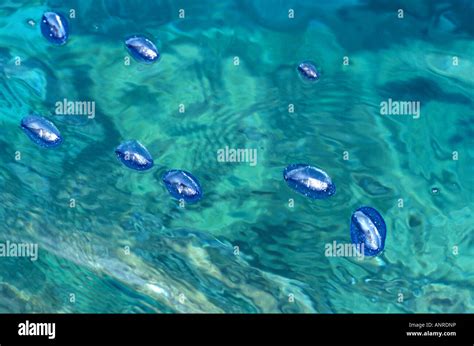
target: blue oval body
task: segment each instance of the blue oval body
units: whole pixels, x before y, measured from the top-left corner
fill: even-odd
[[[66,18],[62,15],[58,13],[52,12],[45,12],[42,17],[41,24],[41,31],[43,35],[46,39],[52,43],[57,45],[61,45],[65,44],[69,36],[69,31],[68,22]]]
[[[196,202],[202,198],[202,190],[200,185],[197,179],[190,173],[185,171],[179,170],[170,170],[164,174],[162,179],[166,187],[169,192],[174,198],[181,199],[189,203],[193,203]]]
[[[28,136],[33,142],[42,147],[49,148],[57,147],[61,144],[63,140],[59,131],[53,123],[45,118],[40,116],[30,115],[31,116],[24,117],[21,121],[21,128]]]
[[[328,174],[321,169],[305,164],[291,164],[284,169],[283,176],[290,188],[312,199],[325,199],[335,194],[336,188]]]
[[[358,209],[352,214],[351,221],[350,230],[352,243],[356,245],[360,244],[363,248],[364,256],[374,256],[380,253],[385,248],[386,228],[385,221],[377,210],[371,207],[364,206]]]
[[[142,171],[152,168],[153,164],[153,159],[151,155],[145,147],[139,142],[135,140],[131,140],[121,143],[115,150],[118,159],[126,166],[132,169]]]
[[[297,68],[298,72],[302,79],[312,82],[318,81],[320,77],[320,73],[316,67],[312,62],[306,61],[301,63],[300,63]]]
[[[160,55],[154,43],[142,36],[134,36],[126,39],[125,44],[128,50],[133,57],[138,61],[149,64],[154,62],[159,59]]]

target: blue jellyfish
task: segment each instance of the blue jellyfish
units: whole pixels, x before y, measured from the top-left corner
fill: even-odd
[[[46,39],[52,43],[57,45],[61,45],[65,44],[68,39],[69,35],[69,31],[68,22],[66,18],[62,15],[58,13],[52,12],[47,12],[43,14],[40,27],[43,35]]]
[[[159,59],[160,55],[154,43],[148,39],[142,36],[134,36],[126,39],[125,44],[127,48],[130,53],[137,61],[149,64],[153,63]]]
[[[145,147],[139,142],[135,140],[132,140],[121,143],[115,150],[118,159],[126,166],[130,168],[135,170],[142,171],[152,168],[153,164],[153,159],[151,155]]]
[[[63,140],[59,131],[54,124],[50,121],[43,117],[34,115],[24,117],[21,121],[21,128],[28,136],[33,142],[42,147],[49,148],[57,147],[61,144]]]
[[[285,180],[290,188],[312,199],[325,199],[335,194],[336,190],[335,185],[327,173],[320,169],[306,164],[291,164],[285,168],[283,175]]]
[[[200,185],[197,179],[190,173],[185,171],[179,170],[170,170],[164,174],[162,179],[168,191],[174,198],[181,199],[189,203],[193,203],[196,202],[202,198],[202,190]]]
[[[384,219],[376,209],[366,206],[364,206],[357,209],[352,215],[351,220],[350,231],[352,243],[356,245],[361,245],[365,256],[374,256],[380,253],[385,248],[386,226]]]

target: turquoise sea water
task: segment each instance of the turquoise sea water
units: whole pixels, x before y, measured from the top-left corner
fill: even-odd
[[[0,312],[306,312],[329,313],[366,312],[474,312],[474,193],[473,104],[474,72],[474,9],[472,1],[281,1],[277,0],[205,1],[112,0],[92,1],[3,1],[0,7],[0,242],[38,244],[38,259],[0,256]],[[325,244],[350,242],[349,225],[352,212],[363,204],[377,208],[387,223],[386,249],[376,258],[327,257]],[[338,189],[332,199],[313,201],[288,188],[281,173],[288,164],[303,162],[320,167],[330,174]],[[199,203],[182,207],[168,194],[160,178],[171,167],[190,171],[200,180],[205,196]],[[18,126],[22,117],[32,112],[46,116],[59,127],[65,142],[55,150],[41,149],[31,142]],[[127,139],[137,139],[146,146],[156,160],[153,170],[139,173],[123,166],[115,157],[114,148]],[[123,39],[132,34],[144,34],[158,42],[162,60],[150,66],[128,61]],[[71,37],[65,46],[52,46],[41,35],[39,25],[42,14],[49,9],[68,15]],[[420,118],[407,115],[381,115],[380,103],[389,99],[421,102]],[[63,100],[95,102],[95,117],[55,115],[55,103]],[[218,162],[217,151],[225,147],[258,149],[257,164]],[[297,76],[296,65],[303,60],[314,60],[323,71],[320,82],[306,84]],[[399,18],[398,9],[404,9],[404,18]],[[186,18],[178,18],[182,8]],[[293,8],[294,18],[287,18]]]

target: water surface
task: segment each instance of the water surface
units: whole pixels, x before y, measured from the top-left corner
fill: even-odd
[[[473,167],[474,8],[471,1],[179,1],[30,1],[26,4],[11,0],[0,4],[0,242],[32,242],[39,246],[39,259],[0,257],[0,312],[315,312],[319,313],[376,312],[474,312]],[[351,258],[325,256],[325,244],[350,242],[349,225],[351,213],[363,204],[374,207],[384,216],[387,227],[386,249],[378,257],[361,261]],[[313,201],[293,192],[283,180],[282,170],[290,163],[310,163],[327,171],[337,186],[337,193],[328,200]],[[162,173],[171,168],[189,170],[200,180],[205,196],[199,203],[182,208],[170,197],[161,181]],[[34,145],[19,128],[20,119],[32,111],[54,120],[65,140],[57,150],[45,150]],[[153,170],[139,173],[122,166],[113,153],[118,143],[135,138],[145,145],[156,160]],[[132,34],[144,34],[156,41],[163,56],[155,65],[124,64],[128,55],[122,40]],[[69,18],[70,39],[64,47],[51,46],[41,35],[39,24],[43,11],[54,10],[69,16],[73,8],[76,18]],[[95,102],[95,117],[55,115],[55,103],[64,99]],[[380,115],[380,102],[390,99],[421,102],[421,116]],[[217,151],[224,147],[258,149],[258,164],[217,162]],[[301,82],[295,66],[303,60],[314,60],[322,70],[322,79],[313,85]],[[398,8],[404,8],[404,19],[397,18]],[[288,19],[289,8],[295,10],[295,18]],[[179,9],[185,9],[185,19],[179,19]],[[349,65],[343,65],[343,56],[349,57]],[[294,105],[294,113],[288,113],[288,104]]]

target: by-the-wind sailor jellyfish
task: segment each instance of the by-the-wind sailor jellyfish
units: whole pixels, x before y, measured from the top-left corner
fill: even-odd
[[[312,199],[325,199],[335,194],[336,188],[328,174],[321,169],[305,164],[292,164],[285,168],[283,175],[285,180],[290,188]]]
[[[168,191],[174,198],[181,199],[189,203],[193,203],[196,202],[202,198],[202,190],[200,185],[197,179],[190,173],[185,171],[179,170],[170,170],[164,174],[162,179]]]
[[[320,72],[315,65],[315,64],[309,61],[304,61],[298,65],[297,70],[302,79],[306,81],[314,82],[320,79]]]
[[[352,215],[350,229],[351,239],[354,244],[363,246],[363,251],[365,256],[374,256],[380,253],[384,249],[386,234],[386,225],[380,213],[372,207],[365,206],[356,210]]]
[[[118,159],[126,166],[132,169],[142,171],[150,169],[153,165],[153,159],[151,155],[145,147],[139,142],[135,140],[131,140],[121,143],[115,150]]]
[[[69,36],[69,31],[68,22],[66,18],[62,15],[58,13],[52,12],[47,12],[43,14],[40,27],[43,35],[46,39],[52,43],[57,45],[61,45],[65,44]]]
[[[57,147],[61,144],[63,140],[59,131],[54,124],[50,121],[40,116],[31,115],[24,117],[21,121],[21,128],[28,136],[33,142],[42,147],[49,148]]]
[[[150,64],[158,60],[160,55],[155,44],[146,38],[142,36],[134,36],[126,39],[125,44],[128,50],[133,57],[138,61]]]

